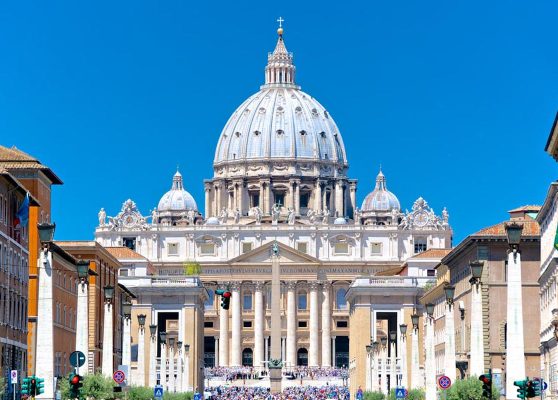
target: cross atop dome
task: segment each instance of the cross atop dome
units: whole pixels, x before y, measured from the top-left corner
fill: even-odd
[[[298,88],[295,83],[295,72],[296,68],[293,63],[293,55],[287,51],[283,38],[283,29],[282,24],[284,20],[281,16],[277,21],[280,27],[277,29],[278,37],[276,46],[273,52],[268,54],[268,64],[265,70],[265,86],[277,86]]]

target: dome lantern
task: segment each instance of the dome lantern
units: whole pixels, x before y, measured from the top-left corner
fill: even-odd
[[[197,212],[197,205],[190,193],[184,190],[183,179],[181,173],[177,170],[173,177],[171,189],[162,196],[158,204],[157,210],[161,216],[165,212],[182,212],[192,210]]]
[[[395,195],[387,189],[386,179],[381,170],[380,170],[376,178],[376,182],[374,190],[366,196],[362,204],[361,210],[363,213],[392,212],[392,210],[400,211],[400,205],[399,201]]]

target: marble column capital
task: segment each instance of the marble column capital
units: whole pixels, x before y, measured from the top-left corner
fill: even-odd
[[[329,290],[331,288],[332,284],[332,282],[327,280],[318,281],[320,285],[321,283],[323,290]]]
[[[258,291],[263,291],[263,290],[265,287],[265,281],[253,281],[253,285],[255,290]]]
[[[296,290],[298,282],[296,281],[287,281],[286,280],[285,285],[289,291]]]
[[[231,281],[233,282],[229,282],[229,287],[231,291],[240,291],[242,284],[242,282],[240,281]]]
[[[316,291],[318,290],[320,286],[320,282],[318,281],[310,281],[312,282],[308,282],[308,286],[311,292],[312,291]]]

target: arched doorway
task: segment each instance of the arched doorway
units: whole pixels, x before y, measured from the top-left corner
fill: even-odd
[[[253,353],[252,349],[248,348],[247,348],[243,350],[242,355],[242,365],[245,366],[253,366]]]
[[[303,348],[300,348],[297,353],[297,366],[308,366],[308,353],[307,349]]]

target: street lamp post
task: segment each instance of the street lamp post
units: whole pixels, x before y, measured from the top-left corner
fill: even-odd
[[[89,331],[88,316],[88,286],[89,270],[90,260],[78,260],[76,266],[79,282],[78,281],[77,307],[76,318],[77,316],[76,327],[76,351],[81,351],[85,357],[84,365],[87,372],[88,365],[87,358],[89,357],[88,344]]]
[[[389,390],[396,388],[397,384],[397,331],[389,331],[389,339],[390,347],[389,352],[391,369],[390,367],[390,377]]]
[[[156,381],[157,379],[157,359],[156,361],[157,353],[157,325],[152,324],[149,325],[150,333],[150,341],[149,346],[150,346],[149,369],[149,387],[154,388],[157,383]]]
[[[51,250],[51,244],[53,240],[55,228],[55,224],[42,223],[37,226],[42,249],[39,253],[39,259],[37,260],[38,278],[38,285],[37,316],[36,346],[35,369],[35,375],[44,379],[44,393],[35,397],[45,399],[50,398],[54,398],[54,359],[53,324],[53,284],[52,280],[53,272],[53,258]]]
[[[514,222],[504,224],[505,226],[509,248],[507,260],[507,323],[506,327],[507,331],[506,362],[506,399],[513,399],[515,386],[514,388],[513,382],[524,378],[526,373],[525,370],[525,351],[523,321],[522,296],[521,255],[519,248],[523,226],[524,225]]]
[[[436,398],[435,364],[434,341],[434,317],[433,319],[435,305],[431,303],[425,304],[426,314],[426,326],[425,349],[425,384],[426,388],[425,395],[425,400],[435,400]]]
[[[371,345],[372,345],[372,358],[371,387],[372,391],[378,391],[379,387],[378,382],[378,373],[379,343],[378,341],[373,341]]]
[[[445,359],[444,357],[445,365],[445,375],[448,376],[453,383],[456,378],[456,364],[455,331],[454,308],[453,306],[454,302],[455,287],[449,284],[444,287],[444,291],[446,300],[445,311]]]
[[[169,392],[174,393],[175,391],[175,338],[172,337],[168,339],[169,352],[168,356],[169,358],[169,378],[168,380]]]
[[[400,350],[401,376],[400,381],[400,385],[405,388],[408,388],[407,359],[407,344],[406,340],[407,328],[408,328],[407,324],[399,324],[400,332],[400,337],[401,341]]]
[[[183,353],[182,349],[183,343],[181,340],[177,341],[177,381],[176,385],[177,389],[177,392],[183,392]]]
[[[160,369],[160,383],[164,388],[164,390],[167,390],[167,356],[166,339],[167,335],[164,331],[159,333],[161,341],[161,346]]]
[[[372,365],[373,359],[372,348],[372,344],[368,344],[367,346],[366,344],[366,349],[368,361],[366,365],[366,386],[365,384],[366,391],[370,391],[372,390],[371,385],[372,387],[372,370],[373,372]]]
[[[418,389],[424,387],[424,383],[421,379],[419,356],[419,323],[420,317],[415,310],[411,317],[411,321],[413,326],[411,336],[412,343],[411,344],[411,388]]]
[[[146,386],[145,377],[145,330],[146,314],[137,314],[138,324],[138,346],[137,369],[137,379],[140,386]]]
[[[131,317],[132,303],[128,302],[124,302],[122,305],[123,322],[122,345],[122,364],[128,366],[130,372],[131,366]]]
[[[184,344],[185,359],[185,363],[183,379],[183,386],[185,391],[191,391],[191,389],[189,383],[190,359],[190,345],[188,344]]]
[[[103,288],[104,294],[104,313],[103,336],[102,368],[102,374],[108,377],[112,377],[114,371],[113,358],[113,308],[114,286],[106,286]]]
[[[482,309],[481,282],[482,273],[484,265],[483,261],[476,260],[469,263],[471,272],[471,277],[470,282],[472,286],[471,291],[471,322],[470,368],[469,368],[471,376],[479,376],[483,374],[484,370],[484,355],[483,332],[483,313]]]
[[[381,392],[387,395],[388,394],[387,375],[387,367],[388,363],[387,350],[387,343],[388,341],[387,336],[383,336],[380,338],[381,348],[381,357],[382,361],[380,374],[381,378]]]

